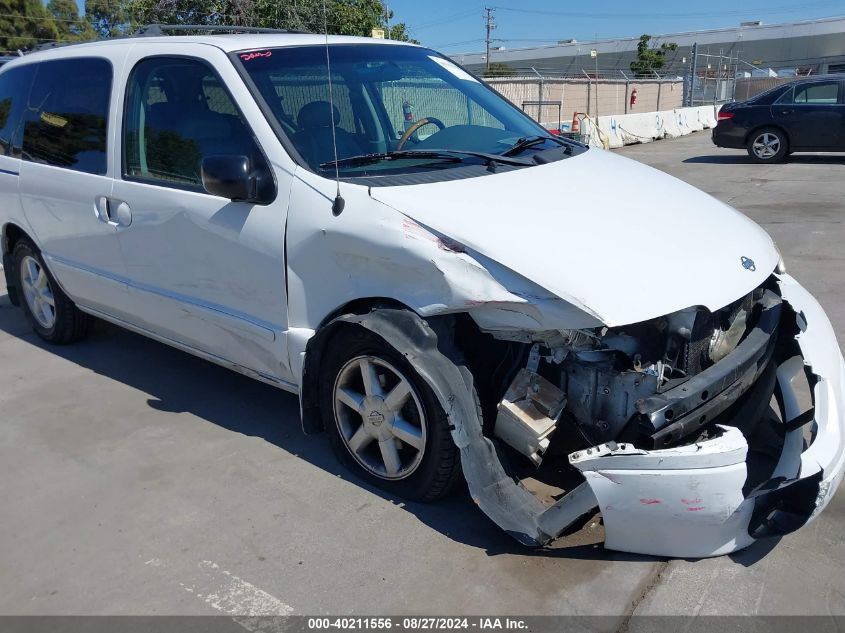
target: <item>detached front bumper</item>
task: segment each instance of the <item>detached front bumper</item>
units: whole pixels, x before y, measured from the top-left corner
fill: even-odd
[[[845,463],[845,367],[832,326],[818,302],[789,275],[778,277],[782,297],[788,308],[783,319],[796,319],[795,354],[778,360],[777,373],[782,424],[776,431],[783,436],[782,451],[773,470],[763,482],[749,489],[748,441],[740,430],[743,420],[720,427],[715,437],[689,445],[653,451],[638,449],[623,443],[609,443],[570,455],[570,463],[582,472],[604,518],[607,548],[630,552],[675,557],[703,557],[719,555],[742,549],[758,539],[793,532],[817,516],[828,504],[842,480]],[[809,410],[802,410],[801,383],[809,384],[813,402]]]

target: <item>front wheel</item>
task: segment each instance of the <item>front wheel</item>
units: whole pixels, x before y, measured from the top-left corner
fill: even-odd
[[[750,137],[747,148],[748,154],[755,162],[766,163],[778,162],[784,159],[789,152],[788,142],[784,133],[778,129],[772,128],[766,128],[756,132]]]
[[[445,413],[431,390],[403,356],[370,331],[346,328],[333,337],[322,363],[320,403],[324,424],[338,458],[351,470],[372,484],[409,500],[432,501],[445,496],[460,478],[459,455],[449,430]]]

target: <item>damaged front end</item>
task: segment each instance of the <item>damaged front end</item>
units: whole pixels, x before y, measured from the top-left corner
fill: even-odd
[[[817,301],[788,275],[774,275],[750,294],[714,313],[693,309],[631,326],[533,333],[528,341],[512,328],[502,332],[487,328],[479,345],[453,317],[423,319],[407,310],[379,309],[364,315],[346,315],[336,320],[367,328],[405,355],[433,391],[447,415],[470,493],[481,509],[504,530],[526,545],[541,546],[577,527],[592,514],[601,511],[607,548],[642,554],[685,557],[715,556],[743,548],[760,538],[787,534],[807,523],[827,505],[841,481],[845,462],[845,366],[829,321]]]
[[[631,326],[536,334],[524,367],[518,370],[499,405],[493,434],[509,456],[518,453],[528,459],[509,459],[516,487],[546,491],[546,503],[534,525],[526,524],[518,537],[524,542],[545,544],[594,508],[602,512],[607,548],[653,555],[696,557],[724,554],[747,546],[757,538],[787,534],[804,525],[827,504],[843,475],[844,384],[842,359],[830,323],[816,301],[789,276],[773,276],[756,290],[713,314],[705,309],[691,309]],[[550,478],[544,473],[568,471],[568,478]]]

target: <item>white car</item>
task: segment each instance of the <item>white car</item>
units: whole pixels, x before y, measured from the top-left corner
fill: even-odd
[[[60,344],[81,340],[96,316],[300,395],[304,431],[327,431],[339,457],[360,477],[408,500],[435,500],[463,478],[476,502],[493,521],[525,544],[545,544],[599,509],[609,549],[692,558],[727,553],[803,526],[828,504],[842,477],[845,454],[845,370],[832,327],[818,303],[788,274],[769,235],[738,212],[670,176],[612,154],[554,137],[462,68],[430,49],[395,42],[299,34],[225,35],[139,37],[56,48],[16,58],[0,70],[0,221],[6,288],[44,340]]]

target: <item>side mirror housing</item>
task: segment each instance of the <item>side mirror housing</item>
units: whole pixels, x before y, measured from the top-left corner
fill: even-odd
[[[251,202],[259,204],[267,204],[275,198],[275,187],[272,176],[266,166],[256,169],[252,169],[251,162],[247,156],[239,155],[212,155],[202,159],[201,175],[204,188],[208,193],[237,201]]]

